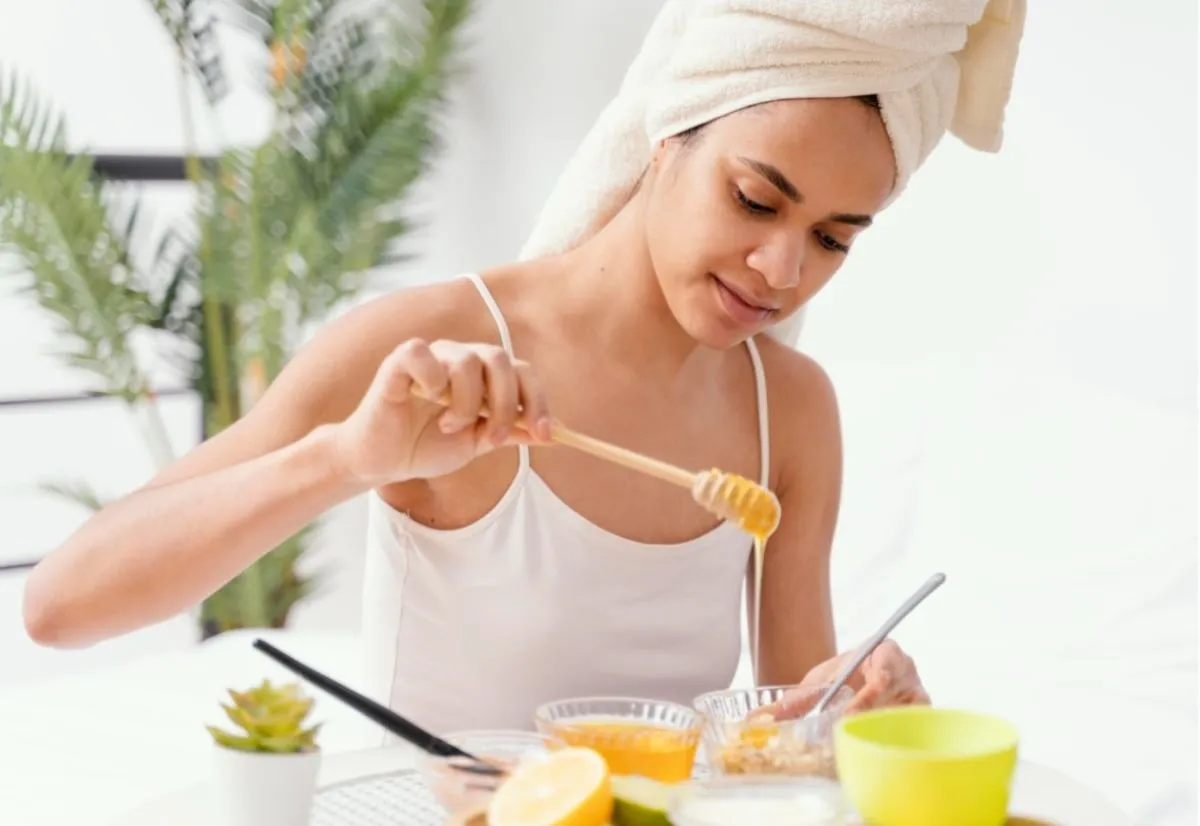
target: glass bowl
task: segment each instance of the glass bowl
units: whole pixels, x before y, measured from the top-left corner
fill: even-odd
[[[484,808],[504,778],[467,772],[455,767],[471,763],[463,757],[443,757],[417,752],[415,760],[416,767],[432,794],[445,809],[452,814]],[[544,757],[557,748],[562,748],[565,744],[553,737],[534,732],[511,730],[474,730],[456,733],[442,738],[453,745],[503,767],[512,767],[518,764]]]
[[[570,745],[590,748],[601,754],[613,775],[639,775],[668,783],[685,781],[691,777],[704,729],[704,717],[694,709],[672,702],[626,697],[585,697],[560,700],[544,704],[535,710],[535,724],[538,730]]]
[[[848,808],[838,783],[819,777],[725,776],[690,782],[672,797],[667,815],[673,826],[744,826],[748,824],[788,823],[798,826],[844,826],[848,817]]]
[[[820,715],[807,720],[801,718],[819,699],[826,687],[766,686],[750,689],[734,689],[707,693],[696,698],[695,705],[706,721],[703,739],[705,755],[711,771],[718,775],[776,775],[837,777],[833,738],[834,728],[854,694],[853,689],[842,687]],[[795,719],[776,720],[767,715],[756,720],[756,712],[795,692],[799,692]]]

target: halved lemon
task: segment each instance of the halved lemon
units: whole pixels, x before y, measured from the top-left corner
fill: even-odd
[[[605,826],[611,818],[614,804],[608,767],[601,755],[588,748],[572,747],[552,751],[546,758],[519,765],[497,790],[489,804],[487,813],[489,826]]]

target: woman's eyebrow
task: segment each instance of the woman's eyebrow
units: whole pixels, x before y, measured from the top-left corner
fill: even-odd
[[[739,155],[738,160],[755,171],[773,185],[786,197],[794,203],[801,203],[803,199],[797,189],[779,169],[773,165],[745,157]]]

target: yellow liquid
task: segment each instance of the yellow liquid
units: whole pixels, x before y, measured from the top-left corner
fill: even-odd
[[[590,748],[602,755],[613,775],[640,775],[663,782],[672,783],[688,780],[691,776],[700,737],[700,731],[676,729],[639,722],[618,721],[603,718],[594,720],[576,720],[564,721],[563,727],[554,731],[554,735],[569,745]]]
[[[753,680],[756,688],[759,684],[761,615],[762,611],[762,576],[767,536],[763,535],[753,536],[754,544],[754,609],[755,607],[753,634]]]
[[[721,489],[717,496],[726,506],[732,506],[738,526],[754,540],[754,617],[752,625],[752,646],[753,680],[756,687],[761,683],[759,679],[762,581],[765,550],[768,539],[777,528],[782,515],[778,501],[771,493],[747,478],[734,474],[724,474],[714,468],[712,472],[721,479]]]

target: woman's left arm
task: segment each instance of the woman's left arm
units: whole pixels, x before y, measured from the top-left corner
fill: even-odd
[[[794,352],[773,352],[766,371],[773,379],[770,389],[772,461],[777,465],[774,489],[782,507],[780,525],[767,544],[763,565],[760,662],[756,664],[760,685],[798,684],[813,668],[835,656],[836,646],[830,587],[830,552],[840,504],[842,477],[842,447],[838,408],[834,388],[825,371],[809,358]],[[749,573],[748,603],[752,629],[755,606],[753,558]]]
[[[762,589],[761,646],[758,674],[760,685],[820,685],[828,682],[854,653],[854,647],[838,655],[833,618],[830,578],[831,549],[840,505],[842,482],[842,438],[836,394],[829,376],[812,360],[793,351],[775,354],[776,382],[771,386],[773,418],[781,423],[771,430],[773,459],[780,464],[775,488],[782,507],[781,523],[769,542],[765,555]],[[885,641],[856,671],[848,683],[856,693],[851,710],[887,705],[929,702],[913,662],[892,640]],[[794,703],[811,702],[811,691],[795,692]],[[782,716],[806,710],[785,705],[776,712]],[[749,610],[754,611],[752,586]]]

